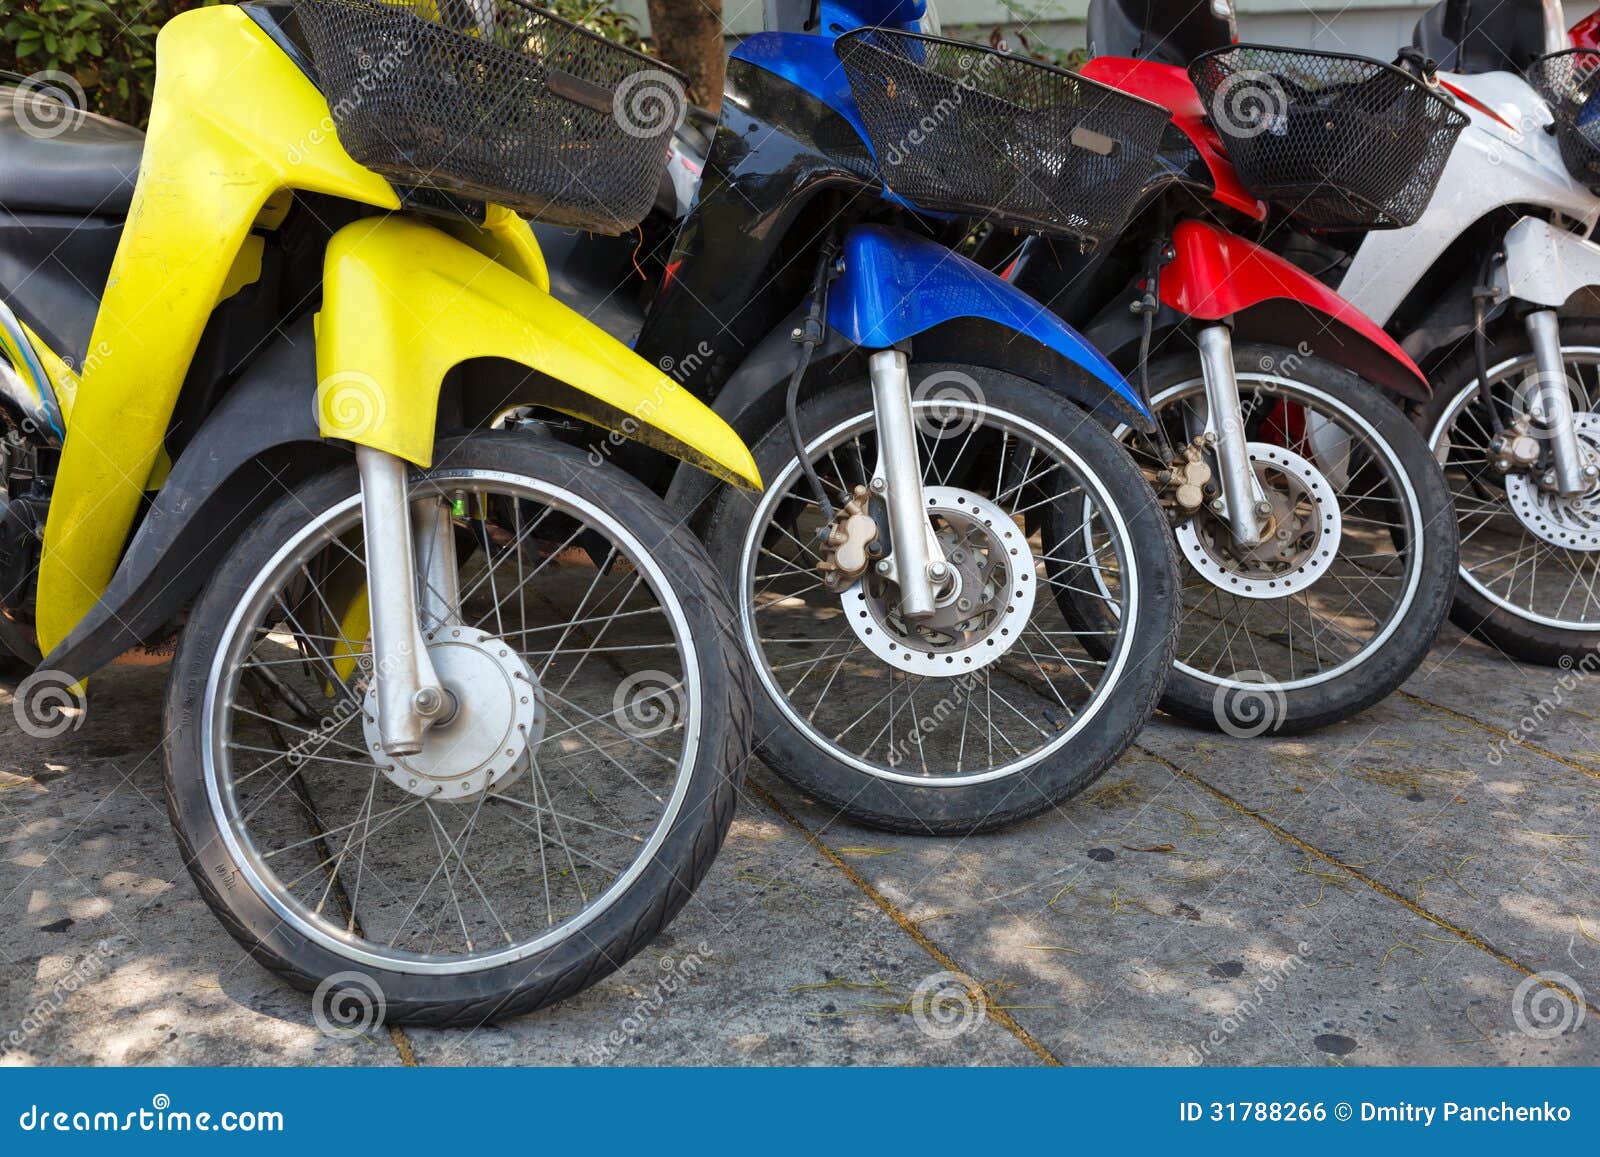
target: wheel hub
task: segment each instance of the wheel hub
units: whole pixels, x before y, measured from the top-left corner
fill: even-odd
[[[1025,533],[1002,507],[971,492],[953,487],[924,487],[928,512],[950,568],[950,578],[938,589],[934,614],[912,624],[900,617],[897,586],[870,573],[846,589],[840,597],[853,632],[872,653],[898,670],[930,676],[946,676],[980,669],[1002,656],[1016,641],[1031,615],[1038,585],[1034,558]]]
[[[376,681],[370,681],[365,695],[363,724],[366,742],[386,777],[399,788],[418,796],[457,799],[470,798],[511,781],[524,765],[523,756],[540,742],[547,719],[539,684],[513,646],[487,632],[463,626],[441,628],[427,636],[427,650],[442,686],[455,705],[448,718],[425,731],[422,751],[402,758],[383,758],[377,719]]]
[[[1332,486],[1310,461],[1282,447],[1263,443],[1248,443],[1249,459],[1272,508],[1262,543],[1246,548],[1237,544],[1224,520],[1207,513],[1192,517],[1176,528],[1179,551],[1208,582],[1220,589],[1250,599],[1277,599],[1300,592],[1318,580],[1336,555],[1342,534],[1342,518]]]
[[[1508,503],[1517,519],[1535,536],[1548,543],[1563,549],[1591,552],[1600,550],[1600,482],[1593,484],[1581,495],[1563,496],[1541,487],[1536,479],[1527,472],[1506,474],[1505,484]],[[1574,415],[1574,425],[1586,464],[1600,466],[1600,414],[1587,412]]]

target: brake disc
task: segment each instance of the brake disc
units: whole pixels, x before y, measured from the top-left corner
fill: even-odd
[[[898,585],[869,572],[843,592],[840,599],[853,632],[872,653],[896,669],[923,675],[948,677],[981,669],[999,658],[1013,646],[1031,617],[1038,586],[1035,560],[1024,530],[1000,506],[971,492],[953,487],[924,487],[927,510],[951,570],[950,582],[938,592],[933,616],[913,623],[900,617]]]
[[[1532,476],[1522,471],[1506,475],[1505,482],[1507,500],[1515,516],[1536,537],[1552,545],[1565,549],[1589,552],[1600,551],[1600,485],[1593,485],[1582,495],[1567,497],[1542,489]],[[1574,424],[1581,448],[1588,462],[1600,464],[1600,414],[1587,412],[1574,415]]]
[[[1251,599],[1277,599],[1296,594],[1316,583],[1336,556],[1342,535],[1342,518],[1335,490],[1312,462],[1282,447],[1263,443],[1248,443],[1250,461],[1273,509],[1267,540],[1254,547],[1239,547],[1225,521],[1204,511],[1179,525],[1175,532],[1180,553],[1213,587]]]

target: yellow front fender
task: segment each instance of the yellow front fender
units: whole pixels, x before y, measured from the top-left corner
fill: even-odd
[[[529,382],[529,393],[513,394],[504,405],[537,404],[575,416],[694,464],[738,485],[760,488],[760,476],[747,446],[727,424],[675,381],[544,291],[538,284],[429,224],[401,217],[369,218],[344,227],[330,241],[325,264],[324,301],[318,329],[319,418],[323,435],[383,449],[424,467],[431,464],[439,390],[448,371],[462,363],[484,358],[509,360],[564,385]]]

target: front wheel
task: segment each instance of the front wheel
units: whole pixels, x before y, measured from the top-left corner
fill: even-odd
[[[910,833],[965,833],[992,829],[1034,814],[1084,789],[1124,751],[1154,711],[1171,657],[1175,573],[1169,540],[1152,492],[1124,450],[1088,414],[1034,383],[996,371],[960,366],[913,365],[913,407],[930,520],[952,572],[931,618],[910,623],[900,613],[895,586],[872,566],[845,584],[825,570],[820,514],[783,425],[759,440],[754,453],[768,488],[760,497],[724,492],[707,527],[710,553],[735,594],[739,637],[756,666],[759,751],[791,783],[863,824]],[[840,386],[810,400],[798,414],[809,453],[836,507],[868,489],[878,454],[871,389],[865,382]],[[1051,594],[1067,586],[1110,607],[1093,633]],[[1094,545],[1077,550],[1073,535],[1084,517],[1096,528]]]
[[[411,476],[411,505],[434,503],[454,539],[455,564],[423,559],[424,643],[453,706],[412,757],[386,757],[376,734],[376,681],[368,643],[362,504],[355,468],[342,468],[302,484],[265,512],[224,561],[192,612],[176,658],[167,706],[166,768],[169,809],[189,869],[207,903],[253,957],[297,987],[317,989],[326,1011],[423,1024],[479,1024],[566,998],[622,965],[673,919],[710,865],[727,830],[747,753],[750,696],[745,665],[732,647],[732,613],[701,548],[635,480],[554,442],[496,433],[442,441],[433,469]]]
[[[1525,416],[1539,378],[1526,332],[1520,327],[1497,334],[1489,348],[1490,397],[1479,396],[1475,355],[1470,346],[1436,370],[1434,398],[1416,412],[1417,421],[1447,475],[1462,541],[1459,581],[1452,618],[1460,628],[1484,638],[1517,660],[1548,665],[1582,662],[1600,650],[1600,484],[1577,496],[1562,496],[1541,485],[1535,470],[1499,470],[1490,448],[1506,419]],[[1574,408],[1580,447],[1600,464],[1600,319],[1562,318],[1562,357]]]
[[[1242,547],[1210,506],[1216,493],[1207,489],[1201,508],[1174,527],[1182,573],[1182,611],[1176,667],[1162,707],[1192,723],[1241,735],[1302,733],[1351,717],[1394,691],[1426,657],[1450,605],[1457,557],[1456,532],[1441,471],[1401,410],[1352,373],[1320,359],[1265,345],[1240,345],[1234,351],[1242,420],[1252,468],[1271,506],[1262,543]],[[1173,448],[1202,447],[1207,420],[1203,381],[1195,358],[1179,356],[1151,365],[1152,407]],[[1166,467],[1146,440],[1122,431],[1151,475]]]

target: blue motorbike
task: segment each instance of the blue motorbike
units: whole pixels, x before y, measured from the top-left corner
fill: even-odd
[[[1105,426],[1152,427],[1140,393],[1071,327],[1007,282],[933,237],[964,216],[1090,245],[1114,232],[1154,169],[1167,111],[1063,71],[939,37],[926,0],[768,0],[766,29],[734,50],[694,204],[661,245],[542,235],[557,289],[714,407],[752,446],[767,488],[745,495],[670,466],[655,481],[701,533],[735,597],[741,644],[755,662],[760,755],[794,786],[862,824],[915,833],[969,833],[1019,821],[1085,789],[1125,750],[1153,713],[1171,664],[1177,602],[1170,532],[1146,478]]]

